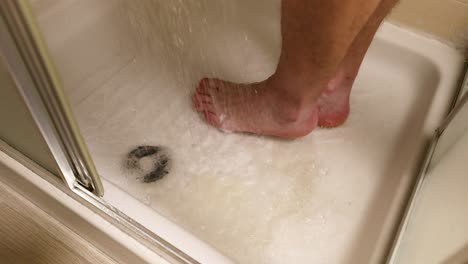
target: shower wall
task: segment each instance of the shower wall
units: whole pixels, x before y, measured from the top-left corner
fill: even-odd
[[[397,253],[398,257],[398,263],[465,263],[468,259],[468,228],[465,224],[468,220],[468,213],[465,202],[468,198],[466,188],[468,181],[466,174],[466,157],[468,153],[468,133],[466,133],[444,155],[434,168],[430,169],[424,180],[424,184],[420,190],[409,221],[404,233],[402,242]]]
[[[401,0],[392,13],[389,19],[391,22],[430,34],[443,41],[463,50],[468,48],[468,0]]]
[[[116,0],[97,1],[91,0],[32,0],[32,7],[58,70],[72,105],[87,96],[95,86],[88,85],[91,83],[101,85],[128,63],[132,56],[132,51],[126,43],[125,20],[119,17],[118,5],[122,1]]]

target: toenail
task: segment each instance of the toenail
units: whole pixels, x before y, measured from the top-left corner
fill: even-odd
[[[205,111],[204,114],[204,115],[206,119],[210,124],[215,125],[219,124],[219,122],[218,117],[214,113],[209,111]]]

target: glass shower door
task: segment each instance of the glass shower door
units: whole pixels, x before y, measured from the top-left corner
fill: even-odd
[[[17,1],[8,1],[0,1],[0,49],[2,57],[19,90],[49,147],[58,165],[64,180],[71,189],[80,186],[99,196],[103,196],[103,189],[101,181],[85,145],[63,92],[61,81],[56,72],[45,45],[42,40],[29,6],[29,2],[21,0]]]
[[[102,182],[93,161],[83,140],[63,89],[63,85],[50,57],[46,46],[42,39],[41,34],[37,26],[35,17],[31,11],[31,1],[25,0],[6,0],[0,2],[0,56],[20,93],[56,162],[63,180],[71,191],[69,195],[92,209],[113,225],[136,239],[144,245],[172,263],[199,263],[158,235],[151,232],[107,202],[102,197],[104,193]]]

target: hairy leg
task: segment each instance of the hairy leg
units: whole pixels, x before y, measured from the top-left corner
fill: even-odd
[[[354,40],[378,6],[381,0],[282,0],[282,51],[276,71],[270,78],[262,82],[251,84],[237,84],[216,79],[203,79],[196,90],[193,99],[195,108],[202,113],[207,121],[214,126],[224,130],[239,132],[246,132],[284,137],[300,137],[308,134],[316,127],[318,120],[318,110],[317,100],[325,89],[329,81],[337,71]]]
[[[340,65],[334,77],[329,82],[326,89],[318,100],[319,112],[318,125],[322,127],[335,127],[344,123],[348,116],[350,111],[349,99],[351,90],[363,60],[366,53],[381,23],[397,2],[397,0],[383,0],[360,32],[354,40],[346,55]]]

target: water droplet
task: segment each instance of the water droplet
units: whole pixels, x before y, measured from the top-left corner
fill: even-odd
[[[320,176],[324,176],[328,175],[329,169],[327,168],[320,168],[319,172]]]
[[[148,206],[152,205],[151,204],[151,195],[148,193],[147,193],[144,198],[143,201],[144,204]]]

